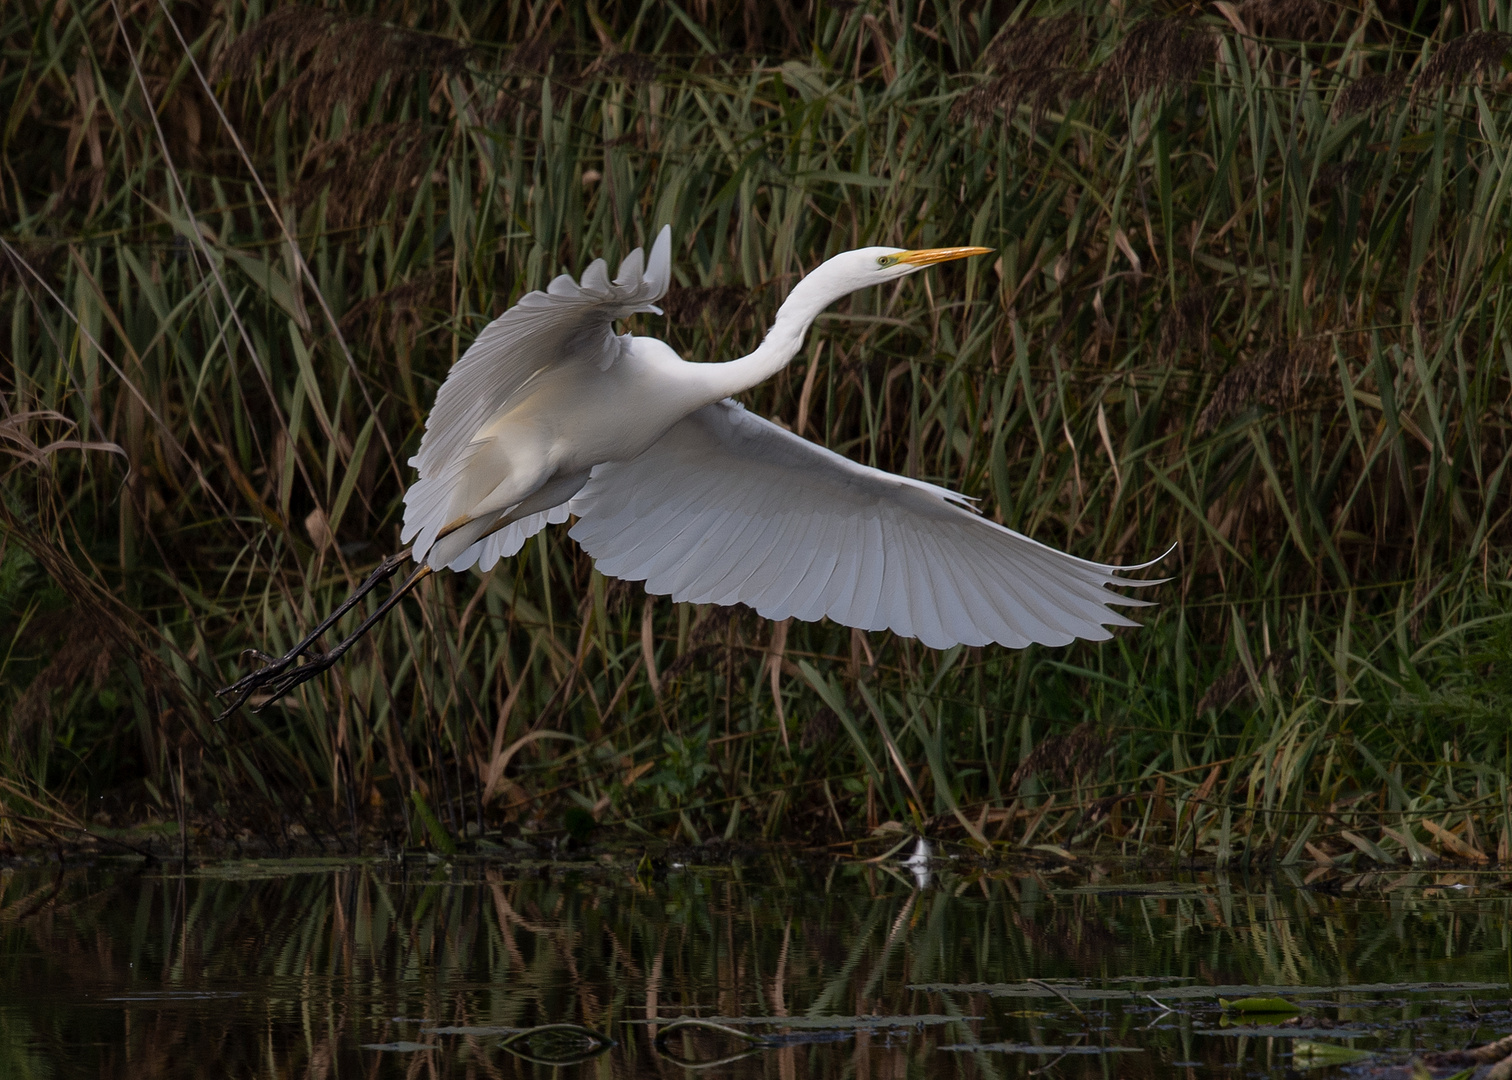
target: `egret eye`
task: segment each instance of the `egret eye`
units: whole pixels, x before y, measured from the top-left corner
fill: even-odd
[[[897,256],[893,255],[884,255],[878,257],[877,262],[880,267],[886,267],[891,265],[897,261]]]

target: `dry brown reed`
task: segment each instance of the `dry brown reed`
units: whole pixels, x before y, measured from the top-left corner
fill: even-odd
[[[718,323],[727,322],[737,317],[746,306],[749,295],[748,289],[734,285],[675,287],[661,304],[669,320],[684,325],[695,323],[706,316]]]
[[[1130,26],[1118,45],[1097,70],[1095,92],[1104,99],[1126,96],[1131,102],[1149,92],[1159,92],[1196,81],[1213,64],[1219,39],[1207,26],[1193,20],[1178,18],[1154,18],[1139,21]]]
[[[1241,663],[1236,664],[1212,682],[1197,701],[1194,710],[1200,716],[1210,710],[1222,710],[1232,706],[1254,690],[1250,670]],[[1254,672],[1254,677],[1262,679],[1270,672],[1279,672],[1296,657],[1296,650],[1288,648],[1274,653],[1260,661]]]
[[[1206,356],[1210,350],[1210,322],[1217,299],[1215,289],[1198,287],[1187,293],[1165,311],[1161,319],[1158,354],[1163,361],[1174,361],[1186,349],[1194,350],[1199,356]]]
[[[602,77],[621,80],[632,85],[649,83],[655,79],[660,69],[654,58],[642,54],[626,51],[602,56],[592,62],[583,73],[584,80]]]
[[[1021,103],[1030,106],[1033,124],[1051,107],[1087,92],[1091,85],[1091,78],[1072,64],[1082,52],[1087,27],[1085,19],[1071,14],[1045,18],[1029,18],[1005,27],[983,53],[983,69],[994,77],[964,93],[952,107],[952,117],[957,120],[969,117],[981,125],[999,111],[1011,119]]]
[[[393,198],[402,207],[412,198],[429,168],[431,151],[424,125],[418,120],[364,126],[330,142],[317,144],[309,154],[306,175],[293,190],[293,199],[298,206],[310,206],[324,194],[327,224],[334,228],[352,227],[378,215]]]

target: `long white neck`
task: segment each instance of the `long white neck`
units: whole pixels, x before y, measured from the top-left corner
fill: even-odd
[[[778,311],[772,325],[756,350],[741,358],[727,362],[695,364],[701,392],[706,396],[706,405],[758,385],[786,367],[797,354],[809,329],[819,314],[837,300],[863,285],[852,276],[835,273],[831,263],[826,263],[798,282]]]

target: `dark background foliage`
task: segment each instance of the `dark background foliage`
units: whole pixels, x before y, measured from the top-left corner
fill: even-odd
[[[430,844],[605,823],[696,840],[862,834],[890,819],[988,842],[1168,846],[1216,858],[1465,855],[1506,846],[1507,308],[1508,163],[1505,6],[1251,0],[1213,7],[810,2],[434,5],[21,2],[2,15],[4,337],[0,596],[6,725],[0,760],[10,833],[161,820],[210,842],[301,835]],[[434,578],[331,676],[266,709],[213,724],[213,690],[245,668],[244,648],[282,652],[398,544],[399,501],[434,389],[474,334],[525,290],[646,241],[671,223],[677,276],[665,317],[636,320],[693,359],[725,359],[751,349],[793,280],[833,252],[866,244],[987,244],[1001,253],[842,302],[787,372],[748,395],[751,406],[853,458],[962,489],[992,518],[1086,557],[1132,563],[1179,543],[1140,630],[1066,649],[930,651],[894,637],[669,603],[600,576],[558,528],[491,573]]]

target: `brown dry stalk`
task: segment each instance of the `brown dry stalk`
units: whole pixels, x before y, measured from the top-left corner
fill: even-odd
[[[1506,1077],[1512,1074],[1512,1036],[1507,1036],[1490,1043],[1472,1048],[1427,1053],[1422,1056],[1422,1063],[1430,1067],[1443,1067],[1499,1063],[1495,1070],[1484,1074],[1483,1080],[1496,1075]]]
[[[444,310],[449,304],[446,295],[453,272],[450,264],[442,264],[418,274],[415,278],[353,304],[338,322],[344,332],[365,325],[372,325],[376,331],[380,313],[386,311],[388,315],[387,329],[391,337],[402,327],[419,330],[423,312],[428,309]]]
[[[1196,289],[1188,293],[1166,311],[1162,319],[1157,355],[1162,362],[1173,360],[1183,345],[1193,346],[1203,355],[1208,354],[1210,341],[1209,329],[1216,298],[1216,290],[1210,287]]]
[[[1101,100],[1136,99],[1146,93],[1193,82],[1213,60],[1218,37],[1194,19],[1156,18],[1136,22],[1098,69],[1085,72],[1076,62],[1084,51],[1089,31],[1088,23],[1075,15],[1023,20],[1006,28],[983,54],[983,67],[995,76],[960,96],[950,114],[956,121],[969,117],[983,124],[999,110],[1011,117],[1021,103],[1031,107],[1033,124],[1054,104],[1090,95]]]
[[[1236,702],[1250,687],[1249,674],[1242,663],[1236,663],[1226,672],[1212,682],[1197,703],[1194,712],[1198,717],[1210,708],[1220,710]],[[1258,665],[1256,677],[1262,677],[1268,672],[1278,670],[1296,656],[1296,649],[1286,648],[1273,653]]]
[[[1148,19],[1135,24],[1097,72],[1095,92],[1101,99],[1124,93],[1132,101],[1149,91],[1161,91],[1173,85],[1190,83],[1196,80],[1214,59],[1218,36],[1197,21],[1178,18]]]
[[[1021,102],[1031,105],[1035,120],[1060,99],[1078,97],[1090,87],[1090,77],[1070,65],[1070,57],[1085,34],[1085,21],[1071,14],[1052,18],[1027,19],[1005,28],[983,54],[983,68],[996,76],[962,95],[953,106],[951,116],[956,121],[969,117],[981,124],[987,121],[999,110],[1011,117]]]
[[[13,288],[30,286],[35,277],[50,279],[61,264],[67,260],[68,248],[66,244],[38,238],[17,238],[9,242],[15,254],[0,249],[0,295]]]
[[[713,286],[675,288],[661,304],[671,324],[687,325],[695,322],[706,313],[717,323],[733,320],[746,305],[748,293],[743,287],[736,285],[717,285]]]
[[[32,622],[28,629],[27,638],[33,642],[56,641],[56,649],[47,665],[38,673],[16,701],[7,732],[7,744],[13,756],[32,731],[44,723],[52,709],[52,694],[59,689],[69,692],[87,680],[96,692],[103,686],[115,663],[116,645],[109,637],[103,634],[97,621],[81,617],[76,609]]]
[[[193,692],[148,643],[167,644],[156,628],[106,589],[89,568],[81,567],[68,547],[41,534],[0,501],[0,531],[26,549],[48,575],[72,599],[74,619],[87,625],[95,649],[129,657],[136,665],[159,722],[158,736],[168,736],[168,724],[181,728],[188,717],[203,715],[203,706]],[[69,674],[76,678],[92,670],[83,659],[70,658],[55,675]],[[50,694],[53,687],[44,685],[38,692]]]
[[[826,706],[818,706],[805,723],[800,738],[800,747],[806,750],[825,746],[834,740],[841,730],[838,718],[833,711]]]
[[[631,84],[647,83],[655,79],[660,69],[653,58],[633,52],[621,52],[611,55],[598,57],[583,73],[583,79],[602,78],[618,79]]]

